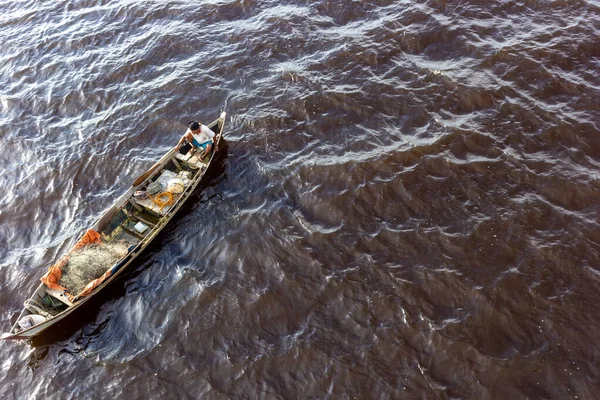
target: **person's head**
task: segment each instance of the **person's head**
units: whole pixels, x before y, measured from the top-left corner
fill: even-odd
[[[193,120],[188,123],[189,130],[195,133],[200,130],[200,125],[198,121]]]

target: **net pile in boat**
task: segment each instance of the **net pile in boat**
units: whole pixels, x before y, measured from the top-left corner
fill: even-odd
[[[124,242],[115,242],[113,243],[103,243],[90,245],[78,250],[72,252],[69,256],[68,263],[63,267],[59,284],[67,289],[69,293],[74,294],[80,293],[89,282],[100,277],[121,258],[127,254],[128,245]]]

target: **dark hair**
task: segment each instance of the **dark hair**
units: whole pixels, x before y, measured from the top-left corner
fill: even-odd
[[[200,129],[200,125],[198,121],[193,120],[188,122],[189,126],[189,129],[193,131],[193,130],[197,130]]]

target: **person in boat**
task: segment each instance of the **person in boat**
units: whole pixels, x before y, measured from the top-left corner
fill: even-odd
[[[215,133],[208,127],[194,120],[188,123],[188,128],[177,144],[176,149],[179,150],[186,140],[192,147],[192,156],[198,149],[202,149],[203,151],[200,157],[201,160],[205,158],[211,151],[213,146]]]

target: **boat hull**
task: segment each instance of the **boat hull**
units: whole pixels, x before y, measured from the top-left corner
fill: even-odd
[[[222,138],[226,115],[224,111],[219,118],[211,123],[208,127],[218,126],[218,132],[215,137],[214,149],[205,168],[190,186],[186,188],[172,208],[159,221],[148,235],[131,249],[126,256],[119,261],[120,268],[97,287],[91,294],[80,299],[63,311],[39,324],[26,329],[15,332],[16,323],[11,327],[11,332],[2,334],[0,340],[25,340],[32,339],[58,323],[63,321],[77,310],[81,308],[125,271],[140,255],[164,228],[186,202],[201,182],[216,155]],[[136,190],[143,186],[153,175],[151,174],[137,185],[130,188],[97,220],[91,228],[98,230],[106,224],[132,197]],[[175,156],[177,150],[173,148],[167,153],[149,169],[159,171],[167,165],[170,159]],[[34,296],[45,291],[43,282],[34,292]],[[28,314],[25,308],[17,320],[23,316]]]

